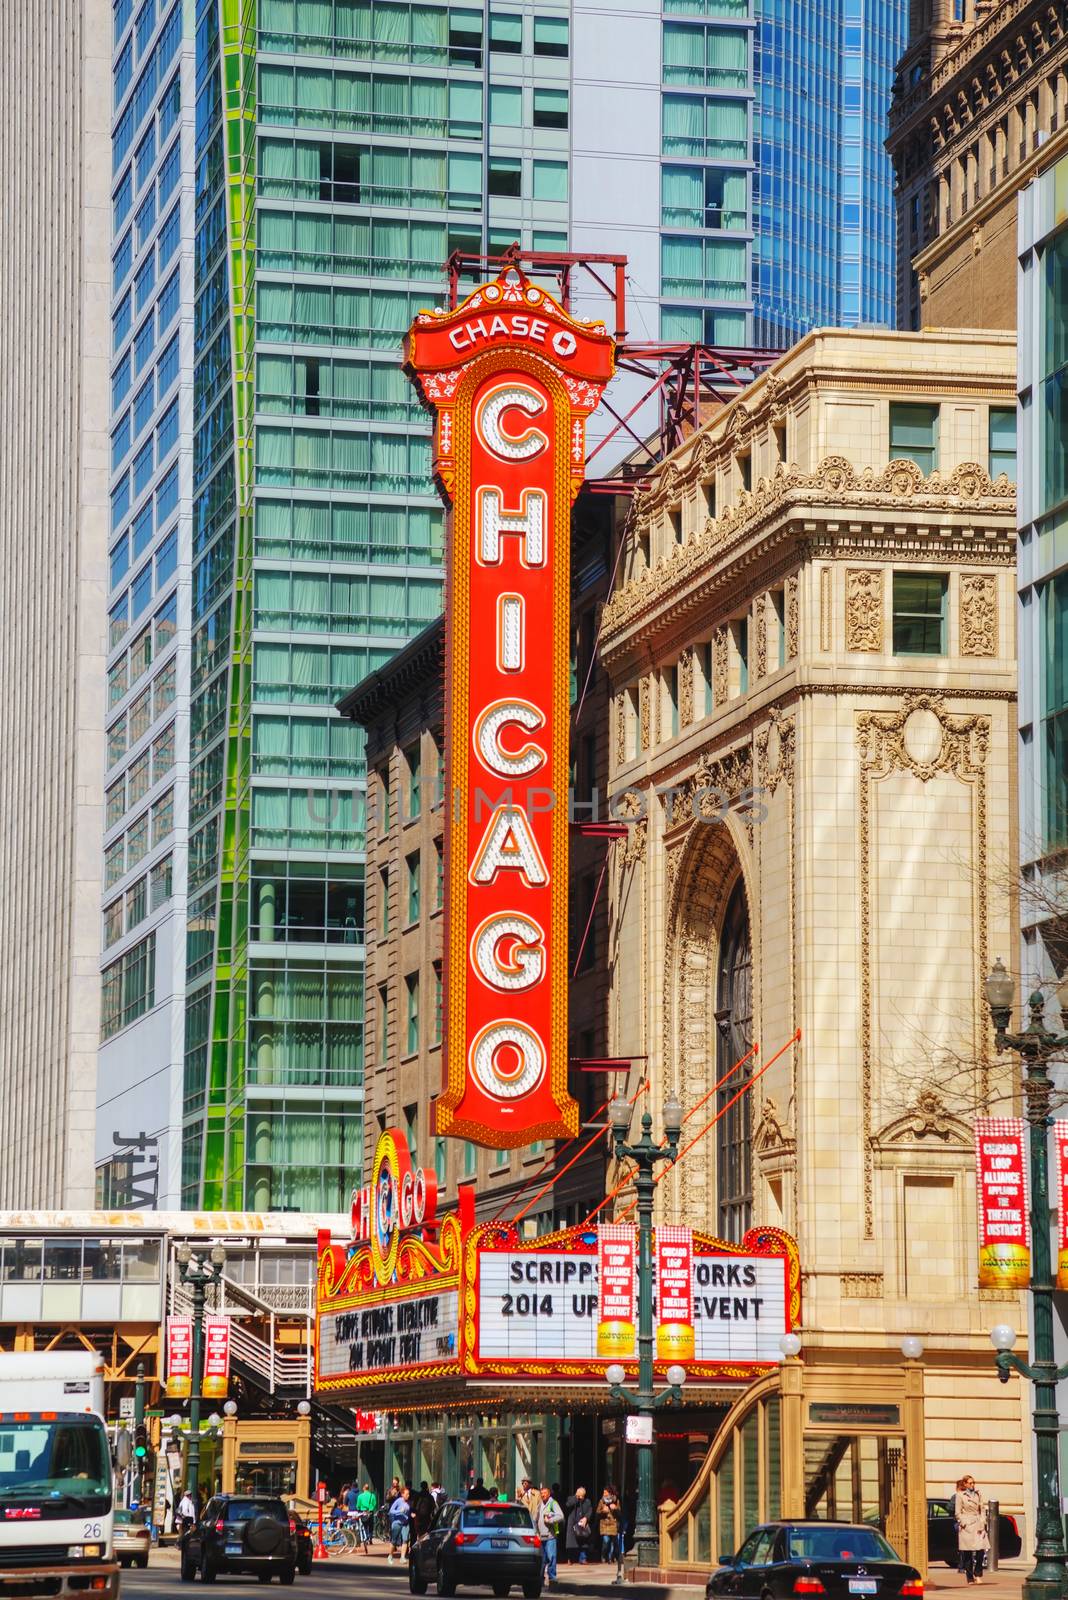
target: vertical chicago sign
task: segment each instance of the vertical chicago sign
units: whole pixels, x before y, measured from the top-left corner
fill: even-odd
[[[585,474],[585,424],[613,371],[613,344],[602,325],[577,322],[546,292],[512,269],[475,291],[454,312],[417,315],[406,341],[406,366],[436,418],[435,470],[448,507],[446,622],[446,922],[443,1090],[435,1103],[436,1131],[500,1149],[577,1133],[577,1108],[567,1092],[567,957],[569,718],[569,511]]]

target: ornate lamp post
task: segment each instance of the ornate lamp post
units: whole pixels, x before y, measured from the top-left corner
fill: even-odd
[[[1046,1067],[1050,1057],[1068,1047],[1068,1033],[1059,1035],[1046,1028],[1043,1018],[1045,999],[1040,990],[1032,993],[1028,1002],[1030,1017],[1025,1031],[1016,1034],[1008,1032],[1016,988],[999,957],[984,987],[994,1026],[997,1050],[1016,1050],[1024,1064],[1023,1084],[1030,1132],[1030,1168],[1032,1259],[1031,1284],[1034,1361],[1026,1363],[1011,1353],[1016,1331],[1002,1324],[991,1331],[1001,1381],[1007,1382],[1010,1368],[1034,1384],[1033,1423],[1037,1476],[1036,1565],[1023,1584],[1026,1600],[1048,1600],[1068,1592],[1068,1576],[1059,1491],[1057,1383],[1068,1376],[1068,1367],[1058,1368],[1054,1360],[1053,1313],[1053,1281],[1049,1222],[1048,1139],[1052,1086]],[[1063,1024],[1068,1028],[1068,977],[1058,985],[1057,994]]]
[[[225,1248],[217,1242],[210,1252],[210,1261],[203,1261],[193,1253],[188,1242],[183,1242],[176,1251],[181,1283],[191,1286],[193,1298],[193,1335],[191,1385],[189,1408],[189,1433],[186,1468],[186,1492],[196,1499],[199,1475],[200,1453],[200,1413],[203,1366],[203,1325],[207,1287],[220,1281],[226,1258]]]
[[[613,1364],[605,1369],[612,1397],[633,1407],[639,1417],[649,1419],[637,1446],[637,1503],[634,1548],[640,1568],[658,1565],[659,1544],[653,1489],[654,1447],[652,1433],[654,1412],[663,1405],[681,1403],[685,1369],[674,1365],[666,1371],[670,1386],[658,1394],[654,1389],[653,1279],[652,1251],[654,1170],[659,1162],[675,1160],[682,1123],[682,1106],[674,1092],[666,1097],[662,1112],[666,1146],[658,1146],[652,1139],[652,1115],[643,1113],[641,1138],[633,1145],[626,1142],[631,1120],[631,1107],[622,1096],[613,1101],[609,1111],[616,1160],[630,1159],[636,1163],[638,1226],[638,1386],[633,1392],[623,1388],[624,1367]]]

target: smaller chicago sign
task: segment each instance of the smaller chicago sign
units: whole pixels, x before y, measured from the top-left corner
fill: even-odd
[[[602,324],[576,321],[541,287],[513,269],[477,289],[453,313],[420,312],[406,338],[406,368],[436,416],[434,468],[448,508],[446,551],[446,926],[443,1022],[444,1085],[435,1105],[435,1132],[502,1149],[578,1133],[578,1113],[567,1087],[567,993],[570,511],[585,470],[585,424],[613,373],[614,347]]]

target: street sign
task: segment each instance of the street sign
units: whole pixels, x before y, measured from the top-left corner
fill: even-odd
[[[321,1480],[316,1484],[316,1497],[319,1504],[324,1504],[327,1498],[327,1485],[325,1481]]]
[[[651,1444],[653,1440],[653,1419],[651,1415],[628,1415],[625,1420],[625,1442],[635,1444]]]
[[[119,1416],[123,1419],[133,1419],[135,1415],[135,1397],[130,1396],[120,1398],[119,1405]]]

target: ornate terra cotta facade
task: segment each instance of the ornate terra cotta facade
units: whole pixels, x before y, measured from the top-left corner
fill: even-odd
[[[1007,879],[1015,851],[1014,483],[988,474],[988,410],[1013,401],[1016,343],[1010,334],[812,333],[664,463],[634,501],[601,642],[613,698],[611,797],[617,814],[634,818],[628,839],[615,847],[611,874],[612,1052],[633,1058],[631,1090],[648,1058],[653,1106],[672,1088],[696,1115],[684,1126],[684,1144],[721,1108],[722,1116],[657,1190],[663,1215],[729,1238],[750,1223],[785,1227],[801,1247],[805,1382],[839,1369],[860,1385],[899,1365],[902,1335],[921,1335],[927,1493],[944,1496],[970,1462],[982,1462],[984,1490],[1018,1513],[1025,1507],[1022,1395],[998,1384],[987,1335],[996,1320],[1026,1321],[1015,1302],[977,1287],[972,1121],[980,1108],[1011,1106],[1010,1069],[993,1053],[981,983],[993,959],[1015,943]],[[890,459],[891,410],[913,405],[931,427],[931,444]],[[755,1052],[715,1089],[748,1047]]]

